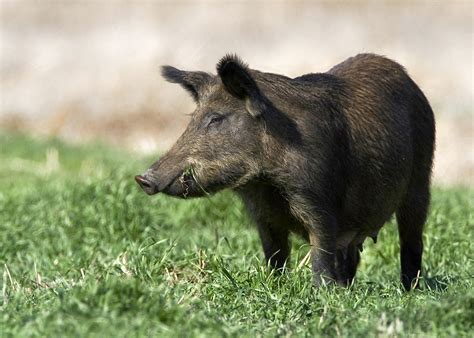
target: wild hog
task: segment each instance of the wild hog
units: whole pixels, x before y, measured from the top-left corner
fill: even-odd
[[[194,99],[197,107],[186,130],[170,150],[143,174],[134,178],[149,196],[160,192],[180,198],[198,197],[227,188],[233,189],[242,199],[249,213],[257,225],[267,262],[276,269],[282,269],[290,256],[289,234],[294,231],[311,243],[312,267],[315,285],[333,281],[343,285],[351,284],[356,272],[362,244],[367,236],[374,238],[394,212],[397,218],[401,251],[401,280],[408,291],[420,271],[423,247],[422,234],[430,199],[430,179],[434,147],[435,129],[433,112],[422,91],[407,74],[402,66],[387,58],[372,54],[360,54],[346,60],[324,73],[311,73],[294,78],[250,69],[235,55],[225,55],[217,65],[217,75],[196,71],[184,71],[168,66],[163,67],[162,74],[169,82],[178,83],[188,91]]]

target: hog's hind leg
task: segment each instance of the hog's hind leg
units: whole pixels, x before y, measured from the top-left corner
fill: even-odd
[[[419,275],[421,271],[423,244],[422,234],[428,211],[430,196],[428,180],[417,186],[411,185],[404,201],[396,212],[400,242],[401,278],[403,285],[406,290],[410,290],[414,285],[414,281]]]

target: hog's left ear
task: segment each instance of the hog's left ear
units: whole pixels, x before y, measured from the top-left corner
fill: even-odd
[[[232,95],[238,98],[246,101],[247,109],[252,116],[259,116],[264,108],[263,100],[257,85],[251,74],[249,69],[237,55],[226,55],[221,59],[217,65],[217,71],[226,90]]]
[[[204,72],[196,71],[185,71],[175,68],[171,66],[162,66],[161,72],[163,77],[169,82],[179,84],[190,93],[194,100],[197,102],[199,101],[206,85],[212,81],[212,75]]]

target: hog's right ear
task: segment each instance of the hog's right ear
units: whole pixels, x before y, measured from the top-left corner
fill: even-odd
[[[238,56],[229,54],[221,59],[217,65],[217,71],[226,90],[232,95],[238,98],[246,101],[247,109],[251,115],[256,116],[260,115],[264,108],[264,101],[256,83],[251,74],[249,69]]]
[[[212,75],[204,72],[194,71],[186,71],[180,70],[171,66],[162,66],[161,73],[164,78],[169,82],[179,84],[190,93],[195,101],[198,102],[205,86],[212,80]]]

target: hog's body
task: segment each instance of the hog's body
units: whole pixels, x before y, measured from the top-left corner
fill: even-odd
[[[422,231],[429,203],[429,190],[435,131],[433,113],[424,95],[400,65],[386,58],[370,54],[362,54],[351,58],[321,74],[308,74],[292,79],[284,76],[251,70],[242,65],[238,59],[228,57],[219,64],[218,70],[220,77],[208,79],[207,96],[201,95],[197,101],[211,107],[217,96],[232,109],[238,105],[231,100],[243,100],[250,119],[257,120],[260,127],[250,131],[259,146],[242,155],[243,150],[226,149],[235,157],[245,156],[244,174],[235,174],[239,179],[227,179],[228,184],[207,184],[211,192],[224,187],[230,187],[237,191],[257,224],[267,260],[276,268],[282,268],[290,254],[289,232],[297,232],[312,243],[312,261],[316,283],[325,278],[345,284],[350,283],[356,272],[361,245],[367,236],[375,238],[380,228],[395,212],[398,219],[401,247],[402,280],[406,288],[419,273],[422,253]],[[224,160],[221,169],[216,169],[216,163],[208,166],[214,171],[239,170],[230,160]],[[247,120],[241,118],[236,130],[245,134],[242,127]],[[151,169],[156,171],[163,165],[159,162]],[[240,66],[246,72],[240,78]],[[197,164],[196,155],[190,155]]]

